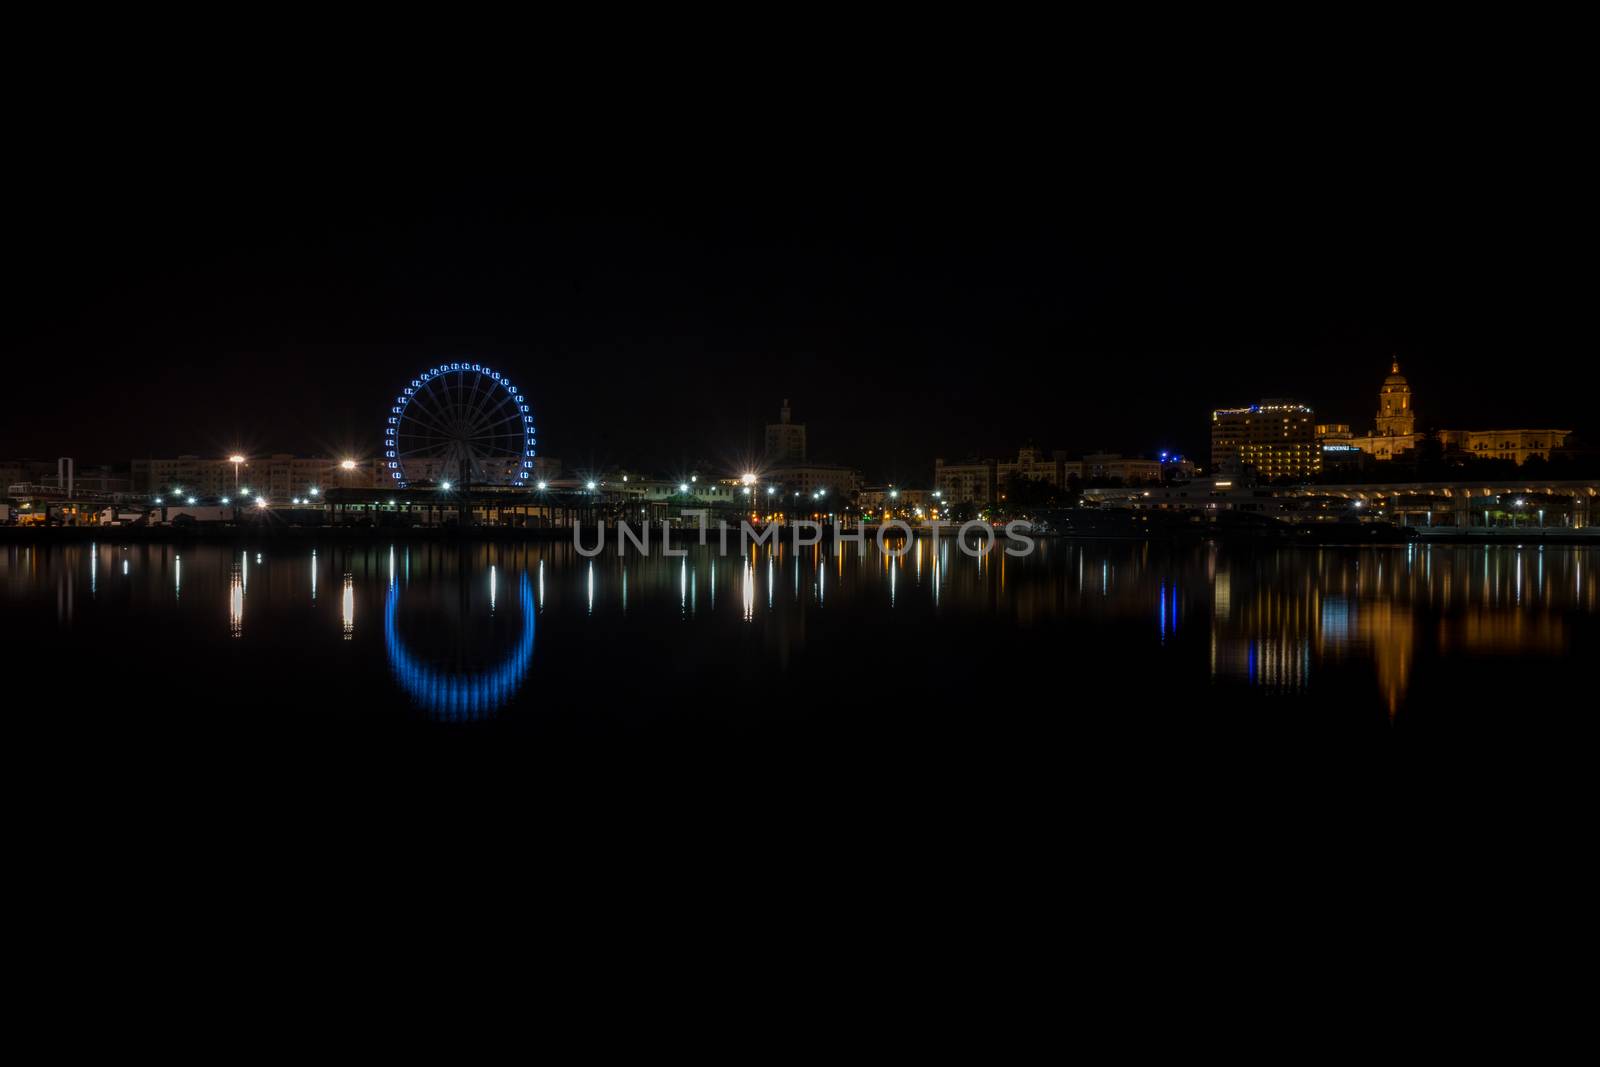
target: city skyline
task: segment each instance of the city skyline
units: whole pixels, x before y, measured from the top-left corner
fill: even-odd
[[[1305,424],[1303,436],[1307,448],[1335,440],[1347,444],[1353,439],[1359,447],[1383,460],[1395,458],[1430,437],[1446,447],[1472,453],[1465,430],[1444,428],[1449,414],[1411,406],[1407,379],[1399,374],[1399,359],[1391,355],[1389,362],[1391,373],[1379,391],[1379,412],[1347,422],[1330,417],[1314,404],[1287,398],[1261,400],[1259,404],[1214,409],[1211,413],[1210,442],[1193,453],[1190,461],[1205,466],[1208,451],[1212,468],[1218,466],[1217,417],[1231,413],[1245,419],[1264,405],[1288,405]],[[777,414],[769,417],[762,428],[762,445],[753,451],[722,448],[717,460],[703,455],[674,462],[661,460],[659,455],[610,457],[562,467],[559,459],[549,460],[550,449],[540,449],[540,468],[554,464],[544,475],[553,478],[557,470],[598,476],[613,470],[625,470],[671,480],[695,471],[734,477],[757,466],[802,462],[807,459],[807,420],[794,417],[791,401],[785,397]],[[1154,460],[1189,456],[1177,446],[1137,448],[1126,452],[1093,447],[1064,447],[1055,439],[1016,438],[997,449],[962,455],[941,455],[929,458],[920,471],[914,463],[901,477],[880,475],[871,457],[857,455],[846,442],[824,442],[825,457],[814,462],[838,464],[855,470],[862,481],[906,485],[934,485],[940,463],[997,462],[1014,466],[1018,451],[1078,460],[1094,456]],[[372,445],[319,453],[310,449],[256,450],[230,446],[214,452],[183,450],[168,456],[74,457],[87,469],[120,470],[131,461],[134,485],[140,484],[139,464],[188,460],[219,461],[245,453],[252,459],[285,461],[291,459],[311,463],[344,462],[382,468],[384,454],[376,432]],[[1584,452],[1590,447],[1580,434],[1540,429],[1535,447],[1575,448]],[[1389,409],[1387,397],[1395,380],[1405,392],[1403,426],[1372,426],[1370,436],[1352,436],[1351,427],[1395,421],[1401,408]],[[1321,468],[1305,459],[1281,470],[1253,464],[1264,477],[1311,476]],[[0,455],[0,460],[42,462],[43,455]],[[1502,433],[1525,432],[1473,427],[1473,438]],[[1232,450],[1224,450],[1221,462],[1240,462]],[[675,451],[671,442],[663,442],[662,454]],[[1477,452],[1486,446],[1477,441]]]
[[[1273,396],[1297,397],[1329,421],[1364,421],[1374,376],[1396,355],[1450,425],[1560,425],[1594,440],[1593,385],[1565,265],[1544,252],[1549,231],[1533,203],[1524,225],[1486,232],[1462,223],[1461,208],[1483,192],[1459,176],[1421,207],[1392,189],[1359,188],[1326,203],[1340,175],[1312,174],[1265,193],[1217,174],[1198,185],[1214,211],[1185,216],[1150,184],[1077,179],[1053,190],[1051,172],[948,181],[884,171],[851,183],[804,171],[730,189],[685,171],[645,185],[614,174],[591,183],[500,174],[369,186],[359,168],[313,184],[266,168],[225,189],[176,192],[157,172],[84,202],[33,174],[36,195],[15,236],[14,253],[34,265],[2,330],[23,404],[0,427],[0,455],[99,458],[234,451],[348,454],[377,448],[373,411],[420,366],[462,356],[504,367],[523,384],[546,441],[570,464],[628,463],[668,447],[672,463],[759,453],[773,409],[787,396],[834,460],[871,465],[870,478],[911,478],[933,458],[1004,454],[1025,443],[1090,452],[1205,454],[1210,410]],[[1324,205],[1280,226],[1282,211],[1304,200]]]

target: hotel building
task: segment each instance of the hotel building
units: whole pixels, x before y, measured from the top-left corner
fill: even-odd
[[[1213,412],[1211,462],[1218,469],[1251,468],[1262,479],[1309,478],[1321,471],[1321,455],[1313,409],[1292,400],[1263,400],[1259,404],[1238,408],[1218,409]]]

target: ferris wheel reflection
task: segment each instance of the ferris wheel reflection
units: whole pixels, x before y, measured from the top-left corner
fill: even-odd
[[[491,716],[515,695],[528,671],[534,650],[536,609],[531,584],[524,573],[519,579],[517,597],[522,619],[521,633],[507,657],[495,667],[479,671],[447,670],[426,663],[409,649],[400,636],[396,620],[401,587],[395,582],[388,586],[384,614],[385,647],[390,666],[402,688],[426,711],[437,720],[455,722],[478,721]]]

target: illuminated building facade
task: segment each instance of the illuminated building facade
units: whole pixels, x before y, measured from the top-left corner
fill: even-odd
[[[1552,450],[1563,446],[1572,431],[1552,429],[1497,429],[1480,431],[1442,430],[1438,435],[1443,446],[1480,458],[1512,460],[1520,465],[1531,458],[1538,457],[1548,460]]]
[[[946,504],[972,503],[981,506],[1003,501],[1008,480],[1021,477],[1064,488],[1073,480],[1120,480],[1127,484],[1159,483],[1168,468],[1183,473],[1193,473],[1193,465],[1180,456],[1164,453],[1157,459],[1124,456],[1116,453],[1091,453],[1078,460],[1070,460],[1064,450],[1044,451],[1030,446],[1020,449],[1015,460],[971,460],[950,465],[941,458],[935,458],[933,487]]]
[[[264,457],[248,457],[236,467],[229,458],[205,458],[190,455],[169,459],[134,459],[131,466],[131,479],[134,492],[163,493],[180,489],[200,497],[222,497],[247,488],[275,500],[307,495],[311,488],[366,487],[381,483],[383,476],[383,464],[377,460],[363,461],[351,470],[342,469],[339,460],[327,458],[303,458],[282,453]]]
[[[1031,446],[1020,449],[1015,461],[998,461],[995,470],[999,485],[1002,489],[1007,481],[1015,476],[1043,482],[1053,486],[1064,486],[1069,476],[1079,473],[1078,465],[1067,461],[1065,452],[1058,449],[1046,454],[1041,450]]]
[[[1322,442],[1348,444],[1379,460],[1390,460],[1416,448],[1426,435],[1417,431],[1412,393],[1408,381],[1400,372],[1398,361],[1393,361],[1390,374],[1381,385],[1374,430],[1371,434],[1352,436],[1341,442],[1330,440]],[[1520,464],[1536,456],[1549,460],[1552,450],[1563,446],[1572,431],[1555,429],[1492,429],[1488,430],[1440,430],[1437,435],[1443,448],[1486,459],[1510,460]]]
[[[1390,373],[1381,386],[1373,433],[1363,435],[1353,435],[1343,442],[1380,460],[1389,460],[1416,448],[1424,436],[1415,429],[1415,410],[1409,381],[1401,374],[1397,360],[1392,362]]]
[[[1354,436],[1349,423],[1317,423],[1315,427],[1315,438],[1320,445],[1336,444],[1348,445]]]
[[[1211,462],[1218,469],[1252,469],[1263,479],[1306,478],[1318,474],[1321,469],[1321,451],[1317,438],[1313,411],[1309,406],[1290,400],[1264,400],[1249,407],[1218,409],[1213,412]]]

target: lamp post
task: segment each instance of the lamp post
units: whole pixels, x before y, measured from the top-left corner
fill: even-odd
[[[229,457],[229,462],[233,465],[235,474],[235,495],[237,495],[240,485],[240,468],[246,457],[239,454],[234,454]]]

